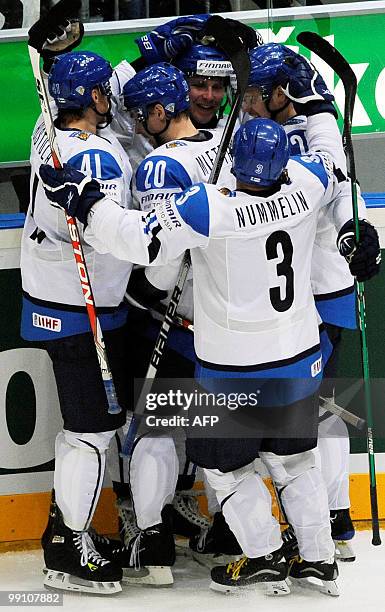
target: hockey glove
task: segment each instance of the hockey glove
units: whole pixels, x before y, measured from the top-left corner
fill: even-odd
[[[95,202],[104,197],[100,190],[100,186],[98,182],[90,176],[83,173],[73,168],[68,164],[63,164],[63,169],[56,169],[49,165],[40,165],[40,175],[47,198],[53,203],[53,206],[63,208],[68,215],[76,218],[86,226],[88,213]]]
[[[308,116],[324,112],[330,112],[337,118],[337,114],[332,103],[334,99],[322,77],[311,63],[303,56],[292,52],[292,55],[285,59],[285,73],[288,77],[288,83],[282,88],[287,97],[293,102],[296,112]]]
[[[197,15],[182,17],[170,21],[147,34],[135,40],[143,57],[148,65],[164,61],[169,62],[179,55],[187,52],[202,33],[205,24],[211,16],[210,14]]]
[[[146,277],[144,268],[137,268],[132,270],[127,287],[125,296],[128,302],[140,308],[149,309],[162,310],[159,305],[160,301],[167,298],[168,294],[167,290],[162,290],[154,286]]]
[[[348,263],[351,274],[356,277],[358,282],[364,282],[379,273],[381,257],[379,238],[376,230],[367,220],[359,220],[359,244],[357,245],[355,237],[355,222],[351,220],[344,224],[339,233],[337,239],[337,244],[340,254],[344,256]]]
[[[43,70],[48,74],[54,59],[57,55],[71,51],[80,44],[84,33],[84,27],[80,20],[76,18],[81,7],[81,0],[60,0],[48,13],[46,16],[40,18],[30,29],[28,33],[29,37],[28,44],[33,47],[40,53],[43,60]]]

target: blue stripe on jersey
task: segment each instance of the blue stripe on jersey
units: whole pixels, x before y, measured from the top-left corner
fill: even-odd
[[[86,312],[77,312],[69,310],[62,310],[33,303],[24,296],[23,300],[21,322],[21,335],[23,339],[31,341],[47,341],[88,332],[92,331],[91,329],[88,316]],[[98,315],[100,322],[103,331],[109,331],[123,326],[127,318],[128,306],[122,305],[114,311]]]
[[[256,393],[258,397],[258,405],[263,406],[284,406],[305,398],[317,391],[322,379],[322,359],[321,350],[319,349],[307,357],[289,365],[261,370],[249,371],[235,370],[223,370],[207,368],[197,361],[195,376],[200,385],[211,392],[222,393]],[[325,348],[328,341],[325,337]]]
[[[201,183],[194,186],[176,198],[175,202],[180,215],[187,224],[195,231],[205,236],[209,236],[210,223],[209,208],[207,193],[202,183]]]
[[[184,190],[194,183],[185,168],[175,159],[164,156],[155,155],[145,159],[140,164],[135,175],[136,189],[143,192],[154,189],[173,189],[178,188]]]
[[[306,168],[319,179],[325,190],[327,188],[329,180],[325,169],[322,162],[322,158],[317,155],[312,153],[312,155],[308,157],[306,155],[300,156],[294,156],[290,158],[294,160]],[[318,159],[320,161],[314,161],[314,159]]]
[[[356,312],[356,302],[354,288],[353,286],[351,293],[328,299],[317,299],[317,296],[314,296],[317,309],[322,321],[348,329],[357,329]]]
[[[98,149],[90,149],[77,154],[69,159],[68,163],[75,168],[81,171],[92,175],[93,178],[104,180],[122,177],[122,170],[114,157],[109,152]]]
[[[322,331],[320,331],[320,345],[321,347],[322,359],[323,366],[324,368],[329,359],[331,355],[333,350],[333,346],[330,340],[327,332],[326,329],[322,329]]]

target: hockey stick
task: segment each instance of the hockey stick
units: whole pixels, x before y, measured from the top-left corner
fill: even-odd
[[[241,40],[236,37],[232,38],[224,31],[223,20],[220,16],[216,21],[210,37],[210,42],[215,41],[220,48],[228,55],[237,78],[237,91],[227,120],[209,178],[207,183],[215,183],[218,178],[223,162],[234,128],[248,82],[250,67],[250,61],[248,53],[245,49]],[[169,331],[173,321],[191,264],[190,255],[186,250],[179,272],[176,284],[167,308],[166,314],[161,326],[150,361],[146,376],[128,432],[123,445],[122,455],[127,456],[131,453],[139,423],[139,418],[144,410],[146,396],[151,390],[153,382],[157,372],[158,366],[166,345]]]
[[[70,239],[73,251],[82,291],[95,345],[99,365],[108,404],[108,413],[116,414],[121,412],[116,393],[108,361],[100,323],[97,316],[94,298],[79,233],[75,219],[66,214],[65,215]],[[62,163],[48,97],[40,65],[40,54],[37,49],[29,45],[28,47],[31,64],[41,108],[45,128],[49,142],[53,163],[56,169],[62,169]]]
[[[355,415],[349,411],[333,402],[329,399],[320,396],[319,399],[320,403],[320,407],[326,410],[335,415],[340,417],[347,423],[351,425],[360,430],[361,430],[365,427],[366,421],[363,419]]]
[[[351,189],[353,216],[355,224],[355,238],[358,245],[359,242],[359,221],[357,197],[357,183],[354,154],[351,132],[352,128],[352,120],[355,97],[357,88],[357,80],[354,72],[344,57],[327,41],[317,34],[312,32],[302,32],[297,37],[298,42],[310,50],[314,52],[332,68],[342,81],[345,92],[344,125],[344,146],[348,164],[348,169],[351,181]],[[372,545],[381,545],[379,526],[375,463],[372,406],[368,348],[367,341],[364,283],[356,281],[356,290],[359,318],[361,349],[361,356],[365,396],[365,406],[367,425],[367,443],[369,464],[370,496],[372,519]]]

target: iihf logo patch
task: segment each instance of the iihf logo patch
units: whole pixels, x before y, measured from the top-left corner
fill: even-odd
[[[322,369],[322,357],[321,357],[311,364],[311,373],[312,377],[316,377],[317,375],[321,373]]]
[[[62,324],[61,319],[51,317],[43,315],[33,312],[32,315],[32,326],[36,327],[59,333],[61,330]]]

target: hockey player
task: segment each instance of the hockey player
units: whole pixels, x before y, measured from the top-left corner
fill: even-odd
[[[228,198],[211,185],[194,185],[180,195],[165,199],[146,215],[138,211],[123,211],[100,192],[96,182],[68,165],[60,172],[47,165],[41,166],[40,173],[48,198],[86,225],[85,238],[99,251],[142,264],[162,264],[177,257],[186,247],[191,249],[194,273],[195,348],[199,361],[198,378],[243,377],[259,380],[272,379],[265,392],[274,394],[278,389],[285,395],[285,417],[279,431],[280,437],[295,415],[300,419],[303,438],[245,439],[239,445],[235,439],[190,440],[190,458],[204,468],[222,506],[224,515],[247,556],[238,563],[212,570],[213,589],[230,590],[260,582],[273,585],[272,590],[288,592],[286,580],[288,569],[282,554],[279,524],[272,516],[270,494],[254,470],[253,461],[258,451],[280,490],[282,502],[296,534],[302,559],[292,561],[289,574],[293,579],[314,576],[321,578],[328,593],[337,594],[334,581],[338,574],[331,535],[326,489],[311,450],[315,445],[318,414],[316,394],[322,370],[317,315],[310,284],[311,255],[319,208],[328,204],[337,229],[341,253],[349,257],[351,268],[360,267],[362,276],[370,276],[378,272],[379,241],[376,231],[368,222],[361,220],[364,239],[358,245],[354,243],[350,205],[343,199],[335,206],[332,193],[336,183],[333,165],[326,154],[314,153],[289,159],[287,135],[279,125],[269,120],[255,119],[240,128],[234,143],[234,171],[237,178],[237,191]],[[309,146],[318,145],[315,133]]]
[[[191,48],[188,53],[176,59],[174,63],[184,74],[189,85],[190,101],[190,118],[197,129],[223,129],[226,122],[224,111],[229,98],[231,83],[232,68],[231,64],[222,52],[214,47],[195,43]]]
[[[31,198],[22,238],[21,265],[23,291],[22,338],[40,343],[52,360],[64,425],[56,440],[54,485],[58,509],[43,538],[44,555],[47,571],[44,583],[52,587],[108,594],[120,591],[121,569],[100,555],[97,551],[88,531],[98,500],[103,480],[106,450],[116,429],[122,425],[130,399],[125,370],[130,351],[121,332],[128,310],[121,304],[132,265],[108,254],[100,255],[86,242],[84,246],[85,256],[118,396],[123,411],[117,415],[109,415],[107,402],[67,227],[63,212],[50,206],[39,179],[39,166],[43,163],[52,163],[50,147],[41,117],[33,131],[31,159]],[[96,134],[109,121],[111,65],[105,60],[92,52],[75,52],[62,55],[56,59],[49,76],[49,91],[55,102],[57,114],[56,123],[58,143],[63,160],[96,178],[98,187],[124,208],[131,206],[130,181],[132,169],[122,148],[113,147],[107,139]]]
[[[135,113],[145,129],[160,145],[142,161],[137,170],[133,186],[134,197],[142,209],[147,211],[175,193],[179,193],[184,189],[199,181],[207,180],[219,145],[221,135],[214,132],[196,129],[190,120],[189,111],[189,92],[188,85],[181,71],[165,62],[151,66],[141,71],[126,84],[123,91],[125,107]],[[136,442],[130,462],[130,484],[134,500],[137,525],[143,531],[153,531],[153,526],[162,522],[162,509],[171,502],[175,492],[178,460],[172,440],[160,437],[152,438],[144,437]],[[160,375],[168,377],[194,377],[195,357],[191,334],[176,331],[171,334],[169,346],[179,352],[165,357],[165,367],[161,368]],[[149,287],[152,299],[165,296],[165,291],[155,289],[156,283],[150,284],[145,277],[143,269],[137,269],[129,286],[129,293],[139,285],[142,292],[145,285]],[[152,473],[154,481],[151,486],[143,481],[143,470],[152,453],[158,457],[158,471]],[[209,522],[196,512],[190,511],[177,498],[176,506],[195,523],[196,529],[209,526]],[[227,153],[220,176],[221,185],[227,185],[235,183],[231,173],[231,156]],[[184,305],[192,311],[192,296],[191,279],[184,294]],[[164,571],[164,576],[158,571],[155,579],[169,582],[172,576]],[[224,74],[230,74],[232,68],[229,62],[222,61]],[[175,275],[180,264],[179,259],[173,263],[171,274]],[[180,440],[177,436],[178,446],[184,447],[184,439]],[[151,563],[151,571],[155,576],[155,563]],[[150,490],[152,495],[151,504],[147,496]],[[154,272],[162,277],[163,269]],[[143,553],[138,559],[143,566]],[[173,518],[180,523],[179,516]],[[174,523],[174,529],[178,532],[178,528]],[[155,325],[155,335],[158,329]]]
[[[308,116],[312,115],[318,120],[319,129],[325,136],[322,146],[332,157],[337,167],[346,173],[346,163],[336,118],[336,112],[332,103],[333,98],[319,75],[312,86],[308,75],[314,73],[314,69],[306,60],[282,44],[269,43],[251,51],[251,69],[249,81],[250,86],[245,96],[244,109],[251,116],[271,117],[282,124],[289,137],[291,154],[303,154],[308,150],[307,129]],[[346,261],[340,257],[336,244],[336,232],[326,213],[321,211],[313,252],[312,267],[312,285],[317,307],[333,346],[333,351],[326,365],[320,395],[334,399],[333,378],[337,377],[337,365],[342,329],[356,329],[354,281]],[[342,419],[331,414],[321,407],[319,438],[316,453],[328,490],[332,531],[336,546],[337,554],[341,560],[353,561],[355,556],[348,542],[354,535],[354,529],[349,512],[349,440],[347,428]],[[307,104],[301,103],[306,96]],[[326,138],[326,133],[330,134],[330,138]]]
[[[188,111],[191,121],[181,122],[178,127],[178,137],[184,139],[192,130],[192,123],[197,129],[193,131],[198,135],[198,129],[205,132],[207,141],[213,138],[206,130],[215,130],[216,142],[218,142],[227,119],[223,115],[233,71],[231,64],[223,52],[213,47],[195,43],[188,52],[175,60],[175,64],[183,73],[189,86],[189,102]],[[194,466],[184,462],[184,440],[176,440],[179,460],[184,469],[178,478],[176,494],[173,501],[174,510],[168,504],[166,508],[167,519],[172,519],[174,533],[185,536],[199,536],[202,528],[207,531],[209,524],[199,511],[195,491],[191,488],[194,481]],[[180,329],[172,329],[169,335],[167,346],[160,365],[158,375],[165,378],[193,377],[195,362],[192,337],[190,333]],[[114,485],[120,492],[118,507],[122,527],[121,534],[127,545],[135,533],[135,523],[129,500],[127,485]],[[178,267],[177,262],[173,269],[151,270],[148,273],[153,284],[168,287],[175,284],[175,275]],[[146,332],[146,336],[149,341],[145,362],[148,363],[159,328],[159,322],[143,319],[141,327],[142,336]],[[179,314],[190,319],[193,317],[191,275],[179,305]],[[110,473],[117,473],[113,480],[117,480],[118,447],[113,445],[109,457]],[[202,180],[203,176],[184,164],[193,181]],[[209,509],[213,514],[219,510],[213,495],[209,496],[210,501]],[[227,186],[233,185],[233,177],[227,173],[227,179],[223,181]],[[161,191],[157,185],[151,185],[149,195]],[[192,143],[186,140],[186,156],[190,153]],[[133,145],[135,150],[138,138],[142,140],[146,137],[142,135],[135,139]],[[183,173],[180,187],[187,186]],[[181,151],[175,145],[175,160]],[[162,137],[166,141],[171,138],[166,132]],[[167,157],[166,162],[169,169],[172,160]],[[141,339],[141,351],[147,344]],[[215,523],[223,524],[218,516]],[[143,90],[140,83],[137,95]],[[131,104],[130,99],[126,96],[127,104]],[[133,149],[129,149],[130,159]],[[168,153],[171,149],[162,148]],[[134,82],[128,87],[135,87]],[[145,371],[139,375],[145,376]],[[143,124],[139,129],[143,130]]]

